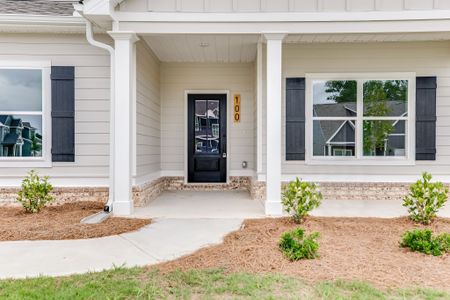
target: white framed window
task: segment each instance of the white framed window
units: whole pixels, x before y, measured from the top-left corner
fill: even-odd
[[[50,79],[51,65],[50,61],[0,61],[0,167],[46,167],[51,166],[51,84]]]
[[[370,165],[387,164],[414,164],[415,132],[415,73],[346,73],[342,74],[306,74],[306,150],[306,163],[315,164],[366,164]]]

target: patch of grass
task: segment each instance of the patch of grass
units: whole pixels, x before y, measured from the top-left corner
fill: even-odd
[[[355,300],[372,299],[377,299],[402,300],[406,299],[417,300],[439,300],[450,299],[450,294],[442,291],[421,288],[393,290],[381,291],[366,283],[357,281],[349,281],[337,280],[333,282],[324,282],[316,285],[316,291],[319,296],[318,299],[329,299],[342,300],[351,299]]]
[[[227,273],[223,270],[202,270],[176,271],[166,274],[143,268],[117,268],[112,270],[95,273],[56,278],[44,277],[20,280],[8,280],[0,281],[0,299],[175,299],[215,299],[219,298],[246,299],[408,299],[450,299],[450,294],[440,291],[425,289],[383,291],[361,282],[338,281],[315,284],[308,284],[298,279],[275,274],[256,275],[244,273]]]

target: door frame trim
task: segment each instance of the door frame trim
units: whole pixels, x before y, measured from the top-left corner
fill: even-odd
[[[227,153],[226,164],[226,184],[230,183],[230,143],[231,145],[230,133],[231,109],[228,108],[230,96],[230,90],[184,90],[184,126],[183,124],[184,131],[184,156],[183,154],[184,160],[184,184],[197,184],[195,183],[189,183],[188,180],[188,122],[188,94],[226,94],[226,99],[225,104],[227,109],[226,112],[226,122],[227,134],[226,141],[227,145],[226,149]],[[224,184],[222,183],[207,183],[210,184]]]

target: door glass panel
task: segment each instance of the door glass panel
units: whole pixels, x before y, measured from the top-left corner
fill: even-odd
[[[219,153],[220,145],[220,111],[219,100],[195,100],[195,139],[195,153]]]

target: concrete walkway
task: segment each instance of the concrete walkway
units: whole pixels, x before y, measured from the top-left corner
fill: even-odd
[[[151,224],[138,231],[102,238],[79,240],[45,241],[30,241],[0,242],[0,279],[32,277],[40,275],[58,276],[93,271],[99,271],[117,266],[145,266],[177,258],[195,251],[200,248],[221,242],[227,233],[240,229],[243,219],[199,219],[157,219]]]

